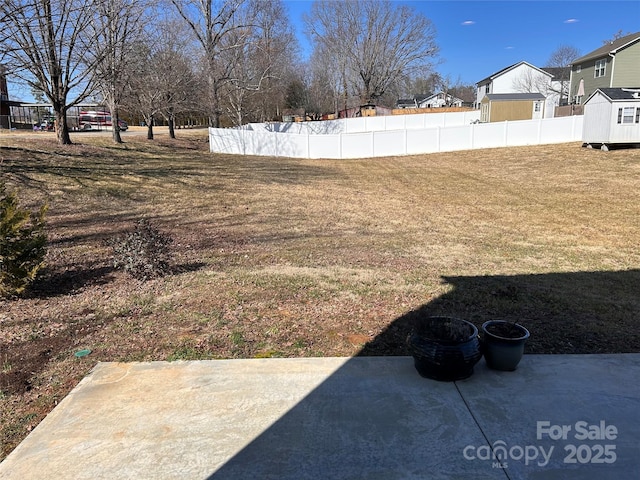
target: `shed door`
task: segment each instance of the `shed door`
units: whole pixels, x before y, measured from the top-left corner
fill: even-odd
[[[536,119],[543,118],[544,112],[544,102],[542,101],[534,101],[533,104],[532,119]]]
[[[481,106],[481,112],[480,121],[484,123],[489,121],[489,103],[482,103]]]

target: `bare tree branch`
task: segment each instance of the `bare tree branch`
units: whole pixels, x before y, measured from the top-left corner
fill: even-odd
[[[56,119],[58,142],[65,144],[71,143],[66,118],[67,110],[72,106],[81,102],[91,93],[94,62],[86,60],[85,55],[90,43],[85,34],[88,28],[94,4],[93,0],[4,0],[0,5],[0,30],[3,34],[1,47],[4,51],[4,61],[8,74],[20,79],[34,89],[41,90],[52,104]]]
[[[351,0],[347,2],[337,2],[329,0],[316,0],[312,6],[311,13],[304,19],[317,53],[330,59],[334,69],[342,73],[343,93],[347,97],[349,85],[360,95],[362,102],[373,103],[395,84],[420,73],[426,74],[431,68],[431,62],[439,52],[435,40],[435,29],[429,19],[408,6],[399,6],[387,0]]]

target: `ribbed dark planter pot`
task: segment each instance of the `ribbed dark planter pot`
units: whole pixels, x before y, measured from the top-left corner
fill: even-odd
[[[519,324],[498,320],[485,322],[482,326],[483,336],[482,334],[483,349],[486,362],[489,368],[502,371],[515,371],[518,365],[523,356],[525,343],[531,333],[524,327]]]
[[[454,381],[470,377],[473,373],[474,366],[482,356],[477,328],[472,323],[458,318],[448,317],[426,317],[417,321],[417,322],[407,339],[409,349],[414,359],[415,367],[420,375],[427,378],[443,381]]]

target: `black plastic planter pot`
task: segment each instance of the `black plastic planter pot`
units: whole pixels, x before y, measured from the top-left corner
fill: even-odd
[[[485,322],[482,326],[483,336],[482,340],[485,359],[487,364],[491,369],[503,371],[515,371],[523,355],[525,342],[530,337],[530,332],[524,327],[518,324],[499,320]]]
[[[477,328],[471,323],[465,320],[449,317],[426,317],[418,321],[407,339],[409,349],[414,359],[415,368],[422,377],[443,381],[453,381],[467,378],[473,374],[473,368],[482,356]]]

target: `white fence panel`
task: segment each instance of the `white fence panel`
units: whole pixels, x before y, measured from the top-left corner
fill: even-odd
[[[365,131],[369,132],[378,131],[383,131],[387,130],[386,121],[387,118],[391,118],[388,116],[375,116],[373,117],[365,117]]]
[[[309,135],[309,158],[317,159],[320,158],[328,158],[337,159],[341,158],[341,134],[328,134],[326,135]]]
[[[441,127],[445,126],[445,114],[435,113],[437,114],[424,115],[424,128],[430,128]]]
[[[210,152],[233,154],[245,154],[243,147],[244,143],[242,138],[245,132],[244,130],[226,129],[216,129],[210,128],[209,131]]]
[[[277,156],[296,158],[310,158],[310,141],[310,135],[302,134],[289,134],[285,135],[281,134],[275,134],[278,135],[278,143],[277,141],[278,151]]]
[[[447,127],[450,126],[464,125],[470,123],[466,121],[465,112],[451,112],[447,114],[443,114],[443,126]]]
[[[426,128],[426,115],[402,115],[405,119],[405,129],[422,129]]]
[[[407,123],[407,119],[416,116],[414,115],[393,115],[386,117],[386,130],[405,130]],[[419,128],[423,128],[423,122],[422,120],[420,126]]]
[[[472,148],[476,149],[501,147],[505,145],[505,123],[503,122],[496,123],[474,124],[470,126],[473,132],[473,143]]]
[[[373,132],[363,132],[363,133],[341,134],[341,158],[365,158],[374,156],[373,141]]]
[[[471,137],[471,132],[472,130],[470,125],[466,126],[458,126],[440,129],[440,147],[439,151],[449,151],[466,150],[472,148]]]
[[[373,139],[373,152],[375,157],[402,155],[406,154],[406,136],[404,130],[396,130],[392,131],[387,131],[375,132]]]
[[[277,144],[278,138],[281,134],[270,132],[245,132],[244,139],[244,146],[245,154],[250,155],[272,156],[276,156],[278,151],[277,148]]]
[[[439,151],[439,140],[440,134],[438,128],[431,128],[433,129],[411,130],[406,130],[406,153],[409,154],[432,153]]]
[[[366,131],[366,118],[362,117],[358,117],[360,118],[356,118],[342,119],[337,121],[345,125],[344,126],[343,133],[358,133]]]
[[[573,141],[577,141],[581,140],[581,128],[576,128],[577,123],[584,118],[581,116],[570,116],[553,119],[546,119],[541,123],[540,138],[540,143],[556,143],[568,141],[564,139],[569,135]]]
[[[304,125],[306,125],[310,132],[314,134],[319,134],[323,135],[327,134],[331,134],[346,133],[346,126],[344,120],[328,120],[330,121],[314,122],[305,122]]]
[[[526,120],[524,121],[519,121],[505,122],[506,134],[507,141],[506,142],[506,146],[521,146],[537,143],[540,120]]]

